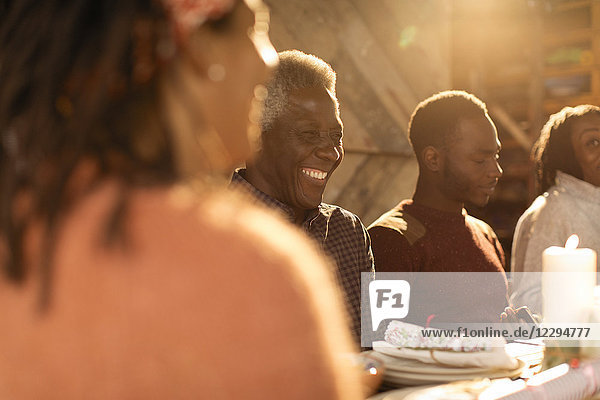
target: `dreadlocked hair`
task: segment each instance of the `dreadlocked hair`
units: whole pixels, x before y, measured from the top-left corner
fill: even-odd
[[[579,105],[575,107],[565,107],[560,111],[550,116],[548,120],[542,129],[541,133],[532,150],[532,158],[535,164],[536,181],[538,194],[546,192],[551,186],[555,184],[556,172],[559,170],[583,181],[583,173],[579,163],[576,158],[571,140],[571,130],[573,122],[581,117],[590,113],[600,115],[600,108],[592,105]]]
[[[157,87],[155,69],[160,67],[158,51],[163,33],[167,31],[167,20],[161,5],[148,0],[50,0],[41,2],[33,0],[3,1],[0,28],[0,145],[0,260],[4,276],[15,283],[23,282],[28,274],[23,262],[23,236],[34,220],[41,221],[45,229],[41,270],[44,288],[48,286],[54,234],[61,213],[65,211],[69,203],[69,182],[78,166],[90,159],[96,167],[90,186],[107,177],[116,177],[122,184],[122,197],[115,206],[115,220],[121,219],[124,213],[128,188],[137,185],[164,184],[175,180],[175,169],[169,136],[156,103]],[[158,128],[150,132],[134,127],[151,118]]]

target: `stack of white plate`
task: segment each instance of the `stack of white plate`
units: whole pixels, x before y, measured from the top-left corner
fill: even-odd
[[[381,361],[385,365],[384,383],[395,386],[406,385],[424,385],[436,383],[443,383],[481,378],[489,378],[518,377],[526,366],[525,362],[519,361],[517,367],[512,369],[501,369],[485,367],[458,367],[426,363],[420,361],[387,355],[377,351],[374,351],[370,354]]]
[[[365,352],[372,358],[378,359],[384,366],[383,388],[391,391],[372,396],[369,400],[433,399],[476,399],[478,393],[485,389],[505,393],[512,393],[519,384],[525,385],[523,380],[498,379],[489,381],[490,379],[503,378],[529,377],[540,368],[545,347],[539,339],[520,343],[510,343],[487,354],[465,353],[453,354],[436,351],[437,357],[449,362],[461,363],[461,365],[449,365],[435,362],[427,350],[413,350],[395,347],[385,342],[373,342],[374,351]],[[499,356],[500,352],[516,362],[513,367],[501,367],[507,361]],[[404,388],[399,390],[391,390],[399,387]],[[440,393],[433,393],[434,388]],[[488,366],[489,361],[494,365]]]

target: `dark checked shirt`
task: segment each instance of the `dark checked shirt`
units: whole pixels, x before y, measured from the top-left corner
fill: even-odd
[[[317,241],[326,254],[334,260],[337,267],[336,272],[338,282],[344,291],[346,305],[352,321],[352,331],[354,336],[358,341],[360,337],[360,294],[361,272],[367,272],[374,274],[373,256],[371,250],[369,236],[364,226],[358,217],[352,213],[338,206],[321,203],[318,208],[312,211],[300,226],[313,239]],[[239,169],[233,175],[230,186],[249,193],[256,201],[278,211],[293,224],[294,214],[290,207],[257,189],[244,178],[245,169]]]

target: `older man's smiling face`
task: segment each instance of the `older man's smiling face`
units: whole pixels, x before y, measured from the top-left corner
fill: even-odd
[[[270,195],[290,206],[297,212],[316,208],[321,202],[326,183],[343,158],[342,131],[342,124],[339,118],[336,101],[325,88],[305,88],[291,91],[289,95],[289,105],[274,123],[270,132],[263,134],[263,149],[259,157],[261,169],[268,178]]]

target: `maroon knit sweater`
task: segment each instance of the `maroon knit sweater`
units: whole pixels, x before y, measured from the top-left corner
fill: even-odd
[[[500,314],[508,304],[506,276],[504,270],[504,252],[493,230],[484,222],[468,215],[465,210],[460,214],[441,211],[416,204],[411,200],[405,200],[383,215],[368,228],[377,272],[424,272],[437,274],[411,274],[417,277],[416,282],[411,282],[411,310],[408,317],[409,322],[424,324],[430,315],[435,315],[434,322],[500,322]],[[487,274],[474,274],[483,271]]]

